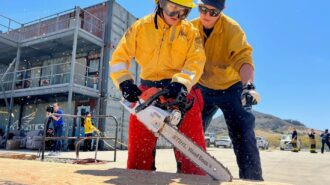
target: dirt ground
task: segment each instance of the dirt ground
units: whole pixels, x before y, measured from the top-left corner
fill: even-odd
[[[210,177],[176,174],[175,161],[172,149],[161,149],[157,150],[156,159],[157,172],[149,172],[133,170],[125,170],[127,155],[127,151],[119,151],[117,154],[117,161],[99,165],[84,165],[44,162],[39,161],[7,159],[0,158],[0,184],[97,184],[142,184],[193,184],[200,185],[204,184],[239,185],[243,184],[252,185],[270,185],[293,184],[297,185],[306,184],[330,184],[329,171],[330,167],[330,153],[322,154],[311,154],[307,152],[294,153],[287,151],[261,151],[261,157],[265,182],[255,182],[238,180],[238,171],[233,152],[229,149],[225,149],[209,148],[208,151],[230,169],[235,180],[230,183],[224,183],[213,181]],[[109,160],[113,160],[113,152],[98,152],[98,159]],[[74,152],[63,152],[60,157],[65,158],[75,158]],[[94,157],[94,153],[90,152],[79,153],[82,158]],[[17,153],[31,153],[30,151],[14,151]],[[9,151],[0,150],[0,154],[5,153]],[[36,154],[34,150],[32,153]]]

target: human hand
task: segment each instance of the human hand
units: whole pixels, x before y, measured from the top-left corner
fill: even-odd
[[[260,101],[260,97],[259,93],[255,90],[255,86],[251,83],[252,84],[247,84],[243,86],[243,89],[241,97],[242,106],[245,107],[250,107],[259,103]]]
[[[177,82],[173,82],[171,83],[166,87],[164,88],[168,90],[168,93],[164,95],[165,98],[169,98],[176,99],[179,95],[183,95],[186,96],[187,94],[187,88],[182,84]]]
[[[139,97],[142,93],[142,91],[134,84],[132,80],[127,80],[123,82],[122,82],[119,86],[123,96],[127,101],[131,102],[135,102],[139,100]]]

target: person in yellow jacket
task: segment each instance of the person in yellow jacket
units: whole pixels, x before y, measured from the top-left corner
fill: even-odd
[[[179,96],[185,96],[189,99],[195,98],[193,106],[185,115],[185,117],[178,129],[197,144],[205,150],[205,145],[201,117],[202,98],[199,90],[194,87],[202,74],[203,69],[205,62],[205,56],[199,32],[190,22],[185,19],[191,10],[195,5],[192,0],[156,0],[156,6],[155,13],[145,16],[134,23],[127,31],[119,43],[113,54],[110,63],[110,75],[117,88],[121,90],[123,96],[127,101],[136,102],[143,91],[153,87],[168,89],[168,93],[164,97],[168,99],[174,99]],[[129,122],[128,143],[128,155],[127,168],[131,169],[150,170],[155,170],[155,151],[157,138],[139,122],[135,116],[131,115]],[[193,174],[204,175],[206,174],[197,167],[179,152],[175,151],[176,161],[177,159],[178,172]],[[130,63],[133,57],[141,69],[140,77],[142,82],[140,86],[135,85],[131,72],[129,71]]]
[[[310,129],[310,131],[308,133],[309,138],[310,142],[310,153],[317,153],[316,150],[316,142],[315,133],[314,129]]]
[[[298,139],[298,133],[294,127],[293,130],[293,131],[291,135],[291,138],[292,150],[290,151],[295,152],[299,152]]]
[[[98,131],[98,129],[94,126],[92,122],[91,113],[87,112],[86,113],[86,117],[84,121],[84,131],[85,137],[92,137],[94,131]],[[91,151],[92,149],[91,145],[92,141],[91,139],[86,139],[84,142],[84,151],[89,151],[87,150]]]
[[[254,67],[251,55],[253,50],[246,40],[246,36],[239,24],[222,12],[225,7],[225,0],[198,0],[200,16],[191,22],[199,29],[202,36],[206,57],[206,62],[203,74],[197,85],[201,89],[204,101],[203,118],[203,123],[204,131],[206,131],[214,115],[220,108],[224,115],[230,137],[232,141],[234,151],[239,169],[239,177],[243,179],[263,180],[259,152],[256,143],[254,130],[255,122],[255,118],[251,111],[252,105],[258,103],[259,97],[253,84]]]

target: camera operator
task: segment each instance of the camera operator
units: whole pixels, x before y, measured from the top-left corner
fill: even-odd
[[[54,130],[54,136],[57,137],[62,137],[63,133],[63,129],[64,121],[63,116],[59,116],[59,114],[64,114],[62,109],[59,107],[58,103],[54,103],[53,106],[53,108],[49,107],[47,107],[47,116],[52,119]],[[55,140],[55,144],[52,147],[52,151],[48,154],[51,156],[59,155],[60,150],[62,145],[62,140]],[[57,115],[55,115],[51,114],[53,113]]]

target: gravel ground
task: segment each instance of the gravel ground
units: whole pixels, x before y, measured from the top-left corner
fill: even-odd
[[[66,181],[59,183],[70,184],[89,182],[88,180],[83,180],[86,174],[77,173],[77,170],[86,170],[87,176],[98,177],[100,181],[97,183],[124,184],[131,184],[129,178],[135,182],[133,177],[140,178],[139,182],[143,185],[143,179],[150,184],[170,184],[174,182],[178,184],[200,184],[215,184],[209,178],[197,176],[199,180],[190,181],[188,183],[172,179],[183,179],[182,174],[175,174],[176,170],[176,165],[172,149],[157,149],[156,162],[157,172],[143,172],[141,175],[140,171],[134,172],[125,170],[127,157],[127,151],[117,151],[117,162],[110,162],[106,164],[94,165],[85,165],[63,164],[61,163],[71,163],[75,160],[75,156],[74,152],[62,152],[60,156],[52,157],[46,157],[45,162],[35,161],[26,161],[18,160],[0,159],[0,182],[14,182],[25,184],[26,180],[39,175],[32,173],[24,176],[25,178],[19,181],[13,181],[11,173],[16,173],[15,169],[28,170],[32,164],[41,171],[45,168],[55,172],[59,176],[73,175],[78,181],[63,177]],[[278,182],[299,185],[305,184],[318,185],[330,184],[329,172],[330,160],[330,153],[320,154],[311,154],[307,152],[292,153],[288,151],[269,150],[267,151],[260,151],[261,155],[264,178],[268,182],[262,184],[281,184]],[[238,181],[238,170],[233,152],[231,149],[208,148],[208,151],[216,158],[222,162],[225,166],[229,168],[232,174],[235,179],[234,183],[242,183],[242,181]],[[98,159],[112,161],[114,156],[114,152],[108,151],[98,153]],[[93,152],[80,152],[80,158],[82,159],[95,157]],[[36,151],[21,151],[15,151],[16,153],[36,154]],[[48,174],[44,173],[39,179],[42,180]],[[0,150],[0,154],[9,151]],[[33,184],[42,184],[38,180]],[[244,182],[245,185],[251,182]],[[128,181],[123,180],[128,177]],[[268,183],[269,181],[278,183]],[[158,179],[154,174],[158,175]],[[117,174],[113,176],[110,174]],[[193,178],[189,176],[189,179]],[[254,182],[253,184],[259,184]],[[8,173],[3,173],[5,171]],[[159,179],[161,177],[164,179]]]

